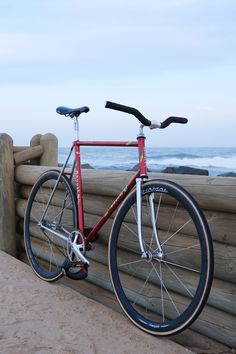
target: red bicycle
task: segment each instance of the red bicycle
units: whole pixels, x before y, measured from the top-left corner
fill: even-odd
[[[155,335],[170,335],[181,331],[190,325],[198,316],[206,303],[211,287],[213,275],[213,250],[210,232],[204,216],[196,202],[188,192],[175,183],[161,179],[149,180],[146,163],[144,126],[151,129],[165,128],[172,123],[188,123],[186,118],[170,117],[161,123],[148,120],[136,109],[107,101],[106,107],[134,115],[141,123],[136,142],[101,142],[79,141],[78,116],[89,111],[88,107],[73,109],[58,106],[57,113],[73,118],[76,135],[76,139],[61,170],[50,170],[41,175],[33,187],[28,202],[25,215],[25,246],[29,261],[36,274],[42,279],[51,282],[56,280],[65,274],[74,279],[83,279],[87,276],[90,263],[87,257],[87,252],[95,252],[92,242],[100,229],[115,210],[120,207],[114,219],[109,242],[108,261],[111,279],[115,294],[126,315],[141,329]],[[80,151],[80,146],[136,147],[139,154],[139,169],[98,223],[91,229],[85,228],[84,221]],[[73,150],[75,154],[73,167],[68,170],[67,165]],[[76,173],[76,192],[72,184],[72,177]]]

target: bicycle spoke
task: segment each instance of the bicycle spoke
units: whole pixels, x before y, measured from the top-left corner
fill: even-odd
[[[50,256],[51,254],[54,259],[55,263],[58,269],[59,267],[59,266],[56,259],[54,252],[52,248],[52,244],[50,242],[49,244],[51,251]]]
[[[177,202],[176,206],[173,213],[169,226],[168,231],[167,229],[166,237],[167,237],[171,228],[173,224],[174,219],[179,205],[179,202]]]
[[[163,260],[160,262],[172,265],[179,268],[191,271],[196,273],[200,273],[200,271],[189,267],[183,266],[179,264],[165,260]]]
[[[187,225],[193,220],[190,219],[184,224],[176,231],[167,239],[161,244],[161,246],[165,245],[167,242],[177,234]]]
[[[192,293],[182,281],[179,277],[171,268],[167,263],[164,263],[168,268],[174,276],[179,282],[182,286],[193,299],[194,295]]]
[[[161,287],[161,298],[162,314],[162,319],[163,323],[165,322],[165,318],[164,303],[163,288],[162,272],[162,264],[160,261],[159,265],[160,267],[160,271]]]
[[[135,305],[138,299],[142,293],[144,289],[145,288],[148,281],[153,271],[153,270],[152,268],[147,278],[142,287],[138,293],[136,297],[134,303],[133,301],[133,305]]]
[[[123,222],[123,226],[124,226],[136,237],[139,241],[138,234],[131,229],[125,222]],[[144,239],[143,242],[145,245],[146,246],[149,248],[149,246],[145,241]],[[133,251],[132,249],[131,251]]]
[[[43,233],[46,237],[47,238],[47,242],[50,244],[53,244],[58,251],[64,256],[66,256],[66,253],[63,253],[59,246],[55,243],[54,243],[50,237],[46,234],[47,233],[43,231]],[[66,249],[63,245],[62,247],[66,250]],[[52,237],[56,236],[52,234]],[[59,239],[61,242],[61,239],[60,238],[56,238]]]
[[[51,220],[54,221],[60,216],[61,216],[65,209],[62,210]]]
[[[165,254],[166,256],[169,255],[177,253],[188,250],[193,248],[200,247],[199,243],[191,246],[185,247],[184,248],[173,251],[166,253]]]
[[[143,262],[146,260],[143,259],[138,259],[140,260],[125,263],[121,264],[118,265],[119,268],[125,266],[132,264]]]
[[[154,265],[152,261],[151,263],[158,277],[166,292],[170,300],[178,315],[180,315],[180,311],[178,309],[171,296],[165,285],[160,277],[160,276],[157,271],[155,266]]]

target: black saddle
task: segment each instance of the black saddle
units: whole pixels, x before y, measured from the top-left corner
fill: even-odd
[[[78,108],[70,108],[61,106],[57,108],[56,111],[58,114],[72,117],[76,116],[78,117],[81,113],[85,113],[89,112],[89,108],[86,106],[85,106]]]

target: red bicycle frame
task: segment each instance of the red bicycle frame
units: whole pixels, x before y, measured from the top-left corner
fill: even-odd
[[[93,228],[89,233],[86,238],[86,245],[94,238],[96,234],[101,228],[111,215],[121,203],[125,198],[134,186],[137,178],[142,177],[147,177],[146,155],[145,148],[145,136],[142,135],[138,137],[136,142],[114,142],[106,141],[102,142],[98,141],[99,142],[84,141],[76,140],[73,144],[71,151],[75,148],[75,167],[77,175],[77,189],[78,211],[78,227],[80,232],[84,235],[84,218],[83,201],[82,178],[81,169],[80,148],[81,146],[112,147],[134,147],[138,148],[139,156],[139,170],[131,179],[112,204],[109,209],[105,212],[103,216],[100,220]]]

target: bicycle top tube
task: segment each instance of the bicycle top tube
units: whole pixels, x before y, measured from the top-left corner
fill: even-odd
[[[132,142],[126,141],[89,141],[82,141],[78,140],[73,143],[80,146],[99,146],[104,147],[108,146],[113,147],[138,147],[138,142],[136,141],[130,141]]]

